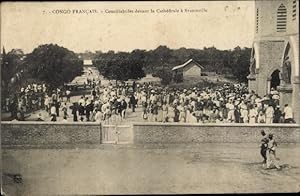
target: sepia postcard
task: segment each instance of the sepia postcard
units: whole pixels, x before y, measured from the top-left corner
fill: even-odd
[[[13,196],[52,195],[97,195],[168,194],[287,193],[300,191],[300,135],[299,16],[299,0],[254,0],[208,1],[152,1],[46,2],[0,2],[1,121],[1,195]]]

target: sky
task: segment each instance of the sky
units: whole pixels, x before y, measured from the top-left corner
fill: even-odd
[[[16,48],[21,49],[26,53],[30,52],[39,45],[44,44],[54,43],[67,48],[75,52],[93,51],[100,50],[105,53],[110,50],[119,51],[131,51],[135,49],[143,49],[148,50],[157,48],[160,45],[165,45],[170,48],[175,49],[183,47],[200,49],[204,47],[209,47],[213,46],[221,50],[232,49],[237,46],[244,47],[251,47],[254,36],[254,1],[198,1],[194,2],[190,1],[178,1],[174,2],[74,2],[70,3],[64,2],[37,2],[33,3],[19,2],[12,3],[8,2],[1,4],[1,48],[5,47],[6,51]],[[136,9],[149,11],[149,13],[106,13],[109,11],[122,9],[135,11]],[[167,9],[179,10],[179,12],[165,13],[160,10]],[[194,12],[185,12],[186,9],[196,11]],[[83,10],[89,13],[83,13]]]

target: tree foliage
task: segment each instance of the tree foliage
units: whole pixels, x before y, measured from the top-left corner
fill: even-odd
[[[139,50],[135,50],[130,54],[123,52],[113,53],[115,52],[110,51],[107,53],[102,54],[96,58],[93,62],[94,65],[98,67],[99,70],[104,76],[105,77],[109,79],[119,80],[138,79],[144,77],[145,75],[143,68],[144,64],[144,54],[143,52]]]
[[[20,81],[22,73],[23,73],[23,62],[24,54],[22,50],[18,49],[12,49],[10,52],[6,53],[4,47],[3,49],[3,53],[1,56],[2,60],[1,61],[1,95],[3,100],[9,93],[13,91],[13,90],[17,85]]]
[[[78,57],[75,53],[63,47],[61,47],[55,44],[44,44],[46,45],[41,45],[34,49],[33,52],[27,55],[25,61],[26,66],[26,70],[29,76],[29,78],[33,78],[44,82],[54,88],[62,85],[73,80],[76,76],[81,75],[83,68],[83,62]]]
[[[103,75],[108,78],[121,80],[130,78],[135,79],[142,76],[142,68],[147,73],[160,77],[164,82],[168,83],[168,79],[171,74],[171,70],[174,66],[182,64],[190,59],[193,59],[203,66],[205,71],[212,71],[218,74],[230,75],[242,82],[248,81],[246,77],[249,73],[249,68],[251,49],[249,48],[243,48],[237,47],[232,50],[219,50],[214,47],[199,49],[189,49],[187,48],[171,49],[166,46],[160,46],[153,50],[145,51],[147,50],[135,50],[130,53],[128,52],[118,52],[110,51],[106,53],[100,52],[95,53],[94,63]]]

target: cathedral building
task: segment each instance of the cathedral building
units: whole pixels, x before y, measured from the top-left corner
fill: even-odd
[[[293,108],[295,121],[300,124],[300,91],[299,68],[299,0],[255,0],[255,32],[250,63],[250,73],[248,77],[248,83],[250,91],[252,90],[261,96],[270,93],[272,87],[279,92],[281,109],[285,104],[289,104]]]

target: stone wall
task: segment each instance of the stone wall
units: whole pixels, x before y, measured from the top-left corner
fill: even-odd
[[[284,40],[274,40],[272,41],[260,41],[259,44],[259,57],[260,61],[258,73],[256,76],[256,81],[257,89],[254,91],[258,93],[258,95],[263,96],[268,93],[268,79],[270,79],[272,73],[277,69],[281,72],[282,56],[284,49]]]
[[[1,122],[1,145],[20,145],[25,146],[27,145],[32,146],[41,145],[62,145],[85,144],[100,144],[101,138],[101,126],[97,123],[69,123],[47,122]]]
[[[268,133],[272,132],[275,136],[276,140],[280,143],[300,143],[300,126],[295,124],[273,125],[256,125],[234,124],[221,125],[211,124],[204,124],[200,125],[190,124],[184,124],[178,123],[174,124],[168,123],[163,124],[159,123],[137,123],[133,125],[134,143],[138,144],[149,143],[210,143],[216,142],[221,143],[238,143],[242,142],[251,143],[257,143],[260,141],[261,137],[260,131],[263,129]]]
[[[70,146],[109,143],[128,144],[166,143],[212,143],[216,142],[221,143],[239,143],[243,142],[250,143],[258,143],[261,138],[260,132],[263,128],[267,133],[273,132],[278,143],[300,143],[300,125],[293,124],[269,125],[224,124],[220,125],[212,124],[194,124],[172,123],[136,123],[131,126],[123,125],[116,126],[110,125],[105,125],[101,126],[97,123],[69,123],[47,122],[1,122],[1,144],[4,146],[43,146],[47,147],[64,146]]]

